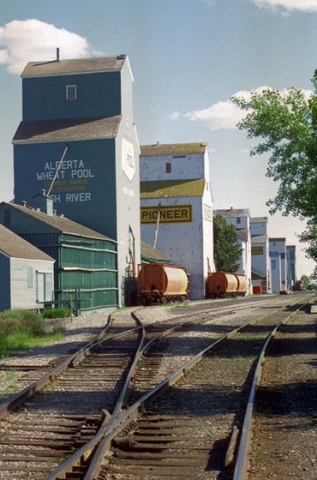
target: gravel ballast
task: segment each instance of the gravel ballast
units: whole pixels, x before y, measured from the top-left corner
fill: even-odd
[[[317,476],[316,463],[317,465],[316,446],[317,432],[316,423],[317,409],[312,398],[317,399],[316,374],[317,347],[316,336],[316,320],[317,314],[302,313],[296,333],[296,340],[302,348],[289,355],[281,355],[271,377],[267,382],[272,390],[283,381],[285,396],[279,403],[279,411],[266,414],[263,425],[259,429],[254,440],[263,451],[256,454],[258,458],[254,456],[250,466],[251,472],[250,480],[261,480],[275,478],[279,480],[297,479],[302,480],[316,480]],[[67,353],[70,348],[74,349],[81,346],[93,338],[105,326],[109,315],[113,316],[116,322],[130,322],[131,309],[112,310],[87,314],[69,319],[61,319],[61,325],[65,330],[65,336],[62,340],[44,347],[36,348],[29,351],[22,356],[14,357],[0,361],[0,365],[45,365],[53,358]],[[187,316],[195,307],[194,302],[188,309],[154,307],[140,310],[143,321],[151,322],[165,319],[171,316],[180,315],[183,311]],[[0,374],[0,394],[2,398],[8,395],[13,382],[8,373],[3,370]],[[303,401],[300,396],[294,395],[294,385],[300,386],[299,391],[309,387],[307,407],[298,404]],[[26,374],[17,370],[14,381],[18,383],[19,377]],[[246,309],[243,314],[247,316],[254,316],[256,312]],[[221,478],[210,473],[208,479]],[[231,322],[233,317],[228,316],[227,320]],[[280,300],[287,303],[287,299]]]

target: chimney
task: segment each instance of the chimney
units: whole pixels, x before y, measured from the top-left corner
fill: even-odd
[[[48,214],[46,215],[52,216],[53,214],[53,198],[49,196],[46,194],[44,189],[42,189],[40,194],[34,196],[32,200],[32,207],[36,209],[38,211],[43,211],[41,212]]]
[[[60,52],[59,48],[56,48],[56,61],[59,61],[60,59]]]

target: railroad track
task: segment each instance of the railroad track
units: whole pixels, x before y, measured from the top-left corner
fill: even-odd
[[[0,382],[3,381],[6,385],[12,377],[12,383],[7,390],[0,391],[0,404],[4,403],[11,396],[28,387],[31,384],[35,383],[44,376],[48,376],[51,371],[60,365],[67,364],[70,355],[74,355],[78,350],[83,349],[87,342],[74,344],[69,350],[62,349],[66,352],[48,361],[45,352],[41,357],[43,364],[39,361],[39,356],[27,358],[24,365],[20,360],[18,366],[16,363],[7,365],[4,361],[0,362]],[[149,339],[159,334],[177,322],[182,323],[187,319],[190,320],[195,315],[199,317],[213,314],[223,316],[225,313],[234,314],[237,310],[249,307],[252,303],[255,307],[268,302],[263,301],[259,298],[246,299],[233,305],[232,301],[227,302],[223,300],[219,302],[215,301],[202,303],[197,302],[199,306],[191,304],[190,308],[174,309],[177,314],[172,320],[160,321],[155,321],[155,317],[157,308],[153,307],[149,310],[154,312],[153,317],[153,322],[148,328],[147,334]],[[123,325],[115,316],[116,320],[111,326],[111,332],[109,322],[104,330],[101,329],[100,335],[105,335],[106,333],[111,337],[132,328],[136,324],[126,318]],[[139,309],[138,313],[140,320],[145,322],[148,326],[149,309]],[[280,297],[277,296],[274,301],[278,303]]]
[[[110,478],[141,479],[175,479],[220,478],[232,478],[230,467],[234,465],[236,443],[242,423],[258,355],[269,333],[281,322],[289,318],[290,314],[289,309],[278,311],[238,328],[220,341],[215,342],[213,348],[209,348],[199,355],[199,364],[192,360],[174,375],[174,380],[182,376],[171,388],[172,379],[168,379],[168,387],[164,387],[164,395],[149,397],[143,401],[137,416],[131,423],[131,430],[126,429],[114,438],[111,449],[97,477],[95,473],[91,478],[106,479]],[[232,455],[228,454],[231,445]]]
[[[213,314],[203,313],[196,323],[192,320],[182,321],[180,316],[170,321],[163,327],[157,324],[148,327],[148,340],[158,338],[161,351],[145,349],[142,358],[150,359],[151,365],[140,362],[138,370],[132,374],[133,382],[126,381],[126,387],[131,395],[130,401],[126,399],[126,393],[122,394],[119,387],[114,397],[109,394],[109,384],[100,382],[100,374],[105,368],[101,358],[107,356],[107,381],[121,387],[124,382],[122,376],[116,381],[110,366],[115,358],[120,358],[121,363],[126,355],[122,349],[122,342],[116,334],[118,351],[108,349],[107,354],[99,350],[104,342],[95,339],[91,348],[81,353],[80,360],[72,359],[72,368],[50,387],[46,389],[49,398],[56,401],[57,415],[51,414],[44,420],[45,414],[55,404],[48,402],[47,409],[40,393],[36,401],[32,399],[29,404],[5,419],[5,429],[3,421],[1,427],[6,436],[4,443],[0,444],[0,456],[3,452],[0,478],[8,479],[23,478],[41,479],[66,478],[65,473],[61,473],[64,467],[53,468],[59,464],[68,464],[64,461],[73,453],[69,462],[67,478],[86,478],[88,466],[96,449],[112,431],[117,422],[124,423],[122,409],[128,409],[132,402],[158,383],[163,378],[175,368],[175,364],[161,368],[162,358],[172,356],[181,335],[186,338],[186,331],[196,329],[201,338],[204,321],[209,320],[208,337],[215,338],[233,328],[229,323],[220,328],[215,323],[213,333],[210,323],[215,320],[218,311],[212,308]],[[80,393],[81,398],[79,411],[73,408],[70,398]],[[62,422],[60,417],[61,396],[70,402],[63,402]],[[29,435],[30,442],[26,436],[33,425],[38,432]],[[121,443],[123,451],[127,451],[125,435]],[[79,374],[75,385],[72,377],[76,369]],[[29,416],[28,420],[21,420],[22,411]],[[163,330],[170,330],[168,340],[165,339]],[[84,372],[87,368],[92,381],[88,380]],[[127,365],[120,364],[121,371],[128,370]],[[72,458],[77,455],[82,460],[72,462]],[[14,445],[13,438],[17,438],[17,446]],[[19,420],[21,428],[15,428]],[[40,452],[36,458],[34,451]],[[230,319],[230,308],[227,313]],[[147,375],[140,374],[143,370]],[[141,329],[135,330],[135,335]],[[21,456],[16,453],[22,451]],[[191,355],[195,354],[193,349]]]
[[[242,479],[255,480],[263,480],[268,478],[313,480],[317,479],[316,449],[316,315],[302,311],[287,323],[280,326],[266,348],[264,361],[260,371],[253,405],[249,402],[248,408],[252,410],[252,420],[249,441],[241,453],[240,463],[243,468]]]
[[[133,322],[109,322],[96,338],[78,352],[56,358],[44,366],[37,367],[29,364],[19,365],[19,370],[24,373],[24,389],[0,405],[1,428],[2,434],[0,442],[0,478],[43,478],[44,474],[52,469],[94,437],[101,425],[109,419],[109,412],[118,413],[123,404],[125,383],[128,370],[142,341],[139,337],[141,326],[134,321],[138,328],[131,328]],[[163,331],[181,327],[183,320],[180,316],[165,323],[149,325],[148,340],[160,335]],[[11,366],[2,366],[2,369],[11,370]]]
[[[0,479],[24,478],[41,479],[55,467],[94,437],[110,410],[115,406],[127,373],[138,349],[143,342],[139,323],[137,328],[106,337],[106,331],[102,331],[92,342],[75,354],[69,356],[55,368],[23,391],[10,398],[0,406],[1,424],[0,453]]]
[[[105,427],[100,429],[97,436],[58,469],[47,476],[44,480],[63,479],[110,479],[114,478],[133,479],[220,478],[218,470],[230,443],[230,436],[235,437],[235,425],[241,423],[242,407],[246,402],[251,367],[270,329],[278,322],[290,316],[290,306],[286,309],[268,309],[265,316],[257,319],[226,334],[224,338],[213,341],[213,348],[208,347],[179,368],[172,376],[146,394],[137,402],[124,412],[113,418]],[[242,357],[243,361],[233,362],[234,355],[241,355],[241,347],[246,348],[247,355]],[[220,410],[216,419],[216,431],[212,430],[215,413],[210,412],[210,406]],[[216,362],[220,365],[217,379],[221,386],[221,391],[215,380],[214,375]],[[232,478],[232,473],[221,466],[223,478]],[[226,458],[227,467],[233,463],[232,459]],[[211,424],[206,423],[206,417],[212,418]],[[242,378],[237,377],[242,368]],[[132,386],[138,391],[138,384]],[[206,378],[206,372],[212,376]],[[194,365],[200,361],[199,367]]]

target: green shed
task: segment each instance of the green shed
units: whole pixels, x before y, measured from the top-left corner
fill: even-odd
[[[47,254],[55,260],[54,283],[54,305],[59,306],[66,304],[72,304],[77,313],[109,307],[118,306],[117,257],[117,242],[104,235],[71,220],[53,211],[48,214],[39,209],[29,207],[25,204],[21,205],[3,202],[0,205],[0,223]]]

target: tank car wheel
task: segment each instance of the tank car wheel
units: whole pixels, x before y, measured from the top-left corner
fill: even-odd
[[[148,306],[152,305],[152,297],[148,296],[147,297],[143,297],[143,304],[144,306]]]

